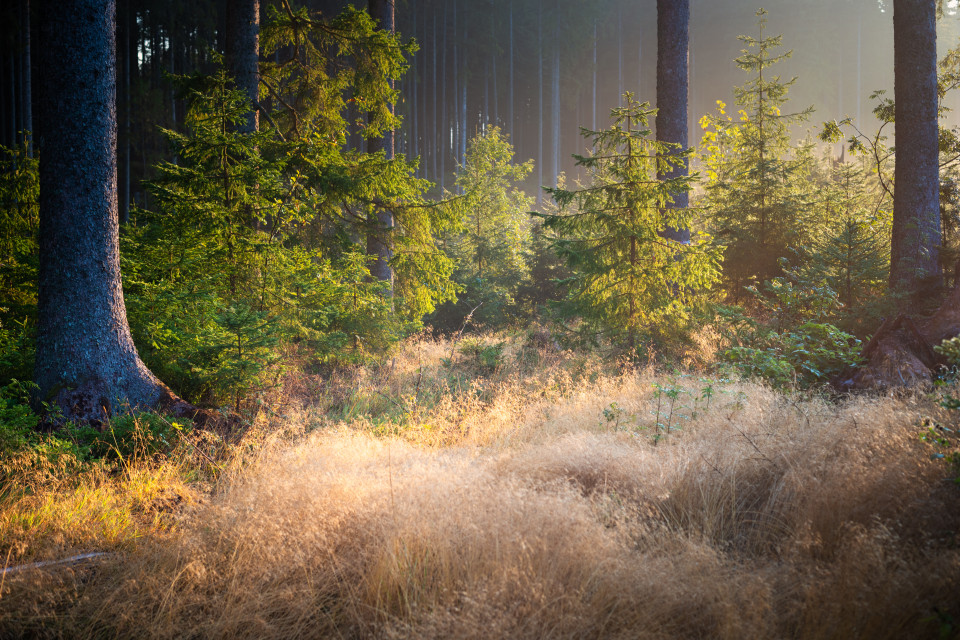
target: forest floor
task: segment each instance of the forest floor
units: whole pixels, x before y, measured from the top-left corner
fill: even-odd
[[[954,469],[919,435],[935,424],[953,429],[960,420],[931,393],[833,398],[813,393],[778,392],[759,384],[611,366],[590,355],[567,352],[533,334],[500,342],[489,336],[458,344],[417,338],[381,366],[352,368],[324,376],[289,373],[282,388],[265,398],[243,435],[189,434],[165,459],[127,457],[120,465],[62,478],[55,469],[0,488],[0,552],[9,567],[98,551],[110,554],[96,558],[5,572],[0,579],[0,636],[134,637],[635,638],[943,638],[960,634],[960,489]]]

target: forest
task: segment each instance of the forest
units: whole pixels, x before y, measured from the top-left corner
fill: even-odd
[[[503,638],[959,638],[960,618],[960,3],[953,0],[663,0],[8,0],[0,10],[0,637]]]

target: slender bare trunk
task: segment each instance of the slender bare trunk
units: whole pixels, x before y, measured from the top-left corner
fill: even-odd
[[[387,284],[387,295],[393,296],[393,272],[389,263],[393,256],[391,236],[394,224],[392,212],[383,208],[377,208],[376,220],[371,221],[374,228],[367,232],[367,253],[372,260],[370,271],[371,276]],[[378,23],[380,28],[392,34],[395,30],[395,0],[369,0],[369,10],[371,15]],[[386,160],[393,160],[395,152],[395,136],[392,130],[384,131],[382,137],[369,139],[368,146],[371,153],[383,152]],[[390,105],[391,113],[395,106]]]
[[[598,42],[597,23],[595,19],[594,26],[593,59],[593,73],[592,96],[592,109],[591,130],[596,131],[597,129],[597,92],[598,70],[597,56],[598,50]]]
[[[538,107],[539,111],[538,118],[538,151],[537,160],[538,176],[537,199],[538,205],[542,205],[543,199],[542,187],[544,183],[543,176],[543,48],[542,25],[542,0],[538,0]]]
[[[508,128],[513,144],[517,144],[514,138],[514,128],[515,124],[514,119],[514,47],[513,24],[513,2],[510,3],[509,26],[509,92],[508,115]]]
[[[553,112],[552,116],[553,142],[553,150],[551,168],[551,187],[556,187],[559,174],[559,164],[561,141],[561,134],[560,119],[561,115],[560,100],[560,42],[559,19],[557,17],[554,27],[554,34],[552,86],[552,102]]]
[[[32,105],[32,66],[31,43],[31,17],[30,0],[23,0],[23,13],[21,21],[21,32],[24,39],[23,50],[23,93],[22,97],[24,128],[26,134],[27,156],[33,157],[33,130]]]

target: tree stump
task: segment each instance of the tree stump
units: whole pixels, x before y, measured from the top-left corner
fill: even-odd
[[[912,318],[904,313],[885,321],[862,351],[863,364],[844,373],[833,381],[833,385],[840,390],[885,390],[901,387],[914,387],[929,383],[939,367],[946,364],[946,360],[932,349],[944,340],[960,335],[960,287],[955,287],[933,315],[925,318]]]

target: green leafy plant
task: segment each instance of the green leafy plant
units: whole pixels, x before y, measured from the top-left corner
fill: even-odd
[[[681,395],[689,392],[672,380],[669,384],[663,385],[654,382],[654,397],[656,401],[656,408],[654,412],[655,423],[653,441],[656,445],[661,439],[669,436],[672,430],[680,429],[680,423],[685,416],[676,412],[677,402]]]
[[[99,430],[86,425],[69,425],[64,428],[62,437],[73,441],[86,459],[99,459],[125,461],[148,458],[168,453],[177,445],[180,437],[188,435],[193,430],[193,423],[184,419],[171,420],[159,414],[146,412],[130,412],[112,418]]]
[[[943,340],[940,344],[933,347],[934,351],[944,356],[950,365],[960,365],[960,336]]]
[[[960,435],[955,427],[951,428],[940,424],[930,419],[926,419],[922,422],[925,429],[919,433],[920,440],[931,446],[934,450],[930,458],[943,461],[947,466],[950,474],[956,483],[960,484]],[[941,406],[951,410],[960,410],[960,398],[948,397],[941,401]]]
[[[805,387],[827,381],[847,368],[860,362],[860,340],[830,324],[806,322],[792,330],[779,333],[771,332],[756,341],[761,346],[734,346],[723,352],[723,359],[734,367],[744,378],[762,378],[775,386],[782,387],[794,384]]]

